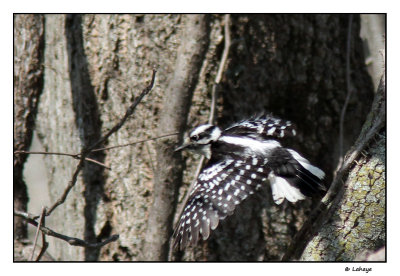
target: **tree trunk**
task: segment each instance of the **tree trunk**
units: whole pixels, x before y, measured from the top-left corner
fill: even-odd
[[[355,144],[366,143],[367,147],[355,161],[347,179],[339,192],[328,213],[324,215],[324,222],[318,230],[318,234],[309,242],[300,259],[306,261],[354,261],[358,255],[367,250],[376,251],[386,245],[386,230],[385,226],[386,216],[386,161],[386,133],[385,124],[386,92],[385,78],[383,77],[377,92],[372,109]],[[365,142],[367,134],[376,124],[378,120],[380,121],[372,140]]]
[[[28,150],[31,144],[39,102],[39,98],[42,92],[43,86],[43,74],[44,70],[43,66],[44,52],[44,15],[15,15],[14,18],[14,132],[13,151],[24,151]],[[21,211],[27,211],[28,198],[27,187],[23,177],[23,171],[27,156],[23,154],[14,155],[13,176],[14,208]],[[14,218],[14,239],[26,239],[28,235],[26,222],[20,218]]]
[[[151,141],[105,151],[91,157],[105,163],[113,170],[105,170],[95,165],[87,163],[65,203],[59,206],[48,219],[48,226],[61,233],[93,242],[102,240],[114,234],[121,235],[118,240],[99,249],[86,249],[71,246],[63,241],[49,238],[50,245],[49,252],[58,260],[107,260],[124,261],[149,260],[172,260],[247,261],[280,260],[292,238],[301,226],[318,199],[297,204],[274,205],[268,188],[242,204],[234,215],[224,220],[208,240],[182,253],[168,251],[167,245],[180,210],[189,185],[193,180],[199,157],[184,153],[183,158],[171,154],[175,144],[181,141],[183,130],[207,121],[210,109],[212,87],[221,57],[224,44],[223,15],[153,15],[46,15],[46,42],[44,87],[36,123],[38,135],[47,151],[78,153],[83,146],[90,144],[114,125],[121,118],[132,101],[147,86],[153,67],[157,69],[156,83],[152,91],[142,101],[123,127],[109,138],[105,146],[120,145],[178,131],[180,135],[155,142]],[[236,15],[231,16],[230,28],[232,43],[222,80],[218,87],[217,122],[222,128],[233,122],[261,112],[270,113],[291,120],[297,125],[299,136],[289,145],[302,153],[327,173],[326,183],[329,184],[339,158],[339,128],[340,116],[348,91],[346,79],[349,79],[351,94],[344,120],[343,153],[353,144],[360,131],[373,99],[373,85],[365,67],[362,42],[359,36],[360,18],[355,14],[350,21],[349,15]],[[68,157],[45,155],[51,202],[59,198],[70,180],[78,161]],[[346,67],[346,56],[349,56],[350,72]],[[180,173],[184,168],[182,186]]]
[[[182,43],[178,50],[178,55],[173,76],[169,83],[164,96],[163,111],[160,120],[158,135],[161,136],[167,133],[173,133],[177,132],[182,134],[185,129],[193,93],[196,85],[206,50],[207,50],[209,37],[209,15],[186,15],[184,21],[185,26],[182,36]],[[158,143],[156,148],[157,154],[157,168],[154,175],[154,201],[149,214],[146,237],[143,250],[144,260],[155,261],[168,261],[169,240],[172,234],[173,220],[173,216],[176,205],[179,187],[182,182],[182,159],[180,154],[174,152],[174,148],[178,145],[176,141],[183,142],[182,135],[180,135],[179,140],[175,138],[170,138]]]

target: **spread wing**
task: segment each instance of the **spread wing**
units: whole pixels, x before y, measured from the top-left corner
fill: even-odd
[[[215,229],[221,220],[232,214],[236,206],[263,185],[270,182],[274,203],[281,204],[285,198],[292,203],[303,199],[312,194],[324,189],[322,182],[324,175],[323,171],[309,163],[310,162],[293,150],[284,148],[275,143],[276,148],[270,148],[268,155],[256,155],[248,157],[238,154],[215,155],[206,165],[198,177],[194,187],[185,206],[180,219],[173,235],[175,248],[179,245],[182,250],[188,245],[195,245],[201,235],[204,240],[208,238],[211,230]]]
[[[265,165],[266,161],[256,158],[249,158],[241,160],[226,159],[215,162],[210,160],[198,177],[195,185],[184,208],[183,212],[173,235],[174,241],[174,247],[178,246],[182,249],[189,245],[197,244],[200,234],[204,240],[208,238],[211,230],[214,230],[218,225],[220,221],[233,213],[235,206],[239,204],[263,184],[267,182],[269,171]]]

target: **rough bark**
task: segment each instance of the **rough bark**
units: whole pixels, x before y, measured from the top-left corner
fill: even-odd
[[[14,151],[20,150],[21,151],[28,150],[31,144],[39,100],[43,87],[43,78],[44,68],[43,64],[44,56],[44,15],[14,15],[14,124],[13,135],[14,133],[13,148]],[[14,155],[13,176],[14,208],[21,211],[27,211],[28,198],[27,187],[23,177],[23,173],[24,165],[27,159],[27,155],[21,154]],[[27,226],[25,221],[20,218],[14,218],[14,239],[27,239]]]
[[[180,133],[179,137],[169,138],[157,143],[156,151],[157,165],[154,177],[154,199],[152,207],[149,213],[146,236],[143,249],[143,260],[154,261],[166,261],[168,257],[169,241],[172,234],[173,218],[175,208],[178,195],[178,190],[182,181],[182,161],[181,154],[174,152],[174,148],[183,141],[182,135],[185,128],[194,90],[198,80],[200,71],[209,42],[209,15],[186,15],[184,19],[184,28],[182,36],[181,45],[178,49],[174,73],[164,94],[163,107],[158,129],[159,136],[169,133]]]
[[[101,137],[101,124],[98,104],[93,86],[90,78],[88,62],[84,50],[82,23],[82,15],[67,15],[66,19],[65,30],[67,45],[69,72],[69,77],[71,81],[71,89],[76,126],[79,132],[81,148],[90,146],[97,142]],[[103,193],[105,178],[103,174],[104,168],[95,164],[90,163],[86,163],[82,171],[82,179],[84,187],[84,192],[85,206],[83,211],[85,220],[84,231],[84,239],[88,242],[93,243],[98,241],[95,231],[95,225],[97,213],[97,205]],[[97,261],[100,252],[100,248],[85,248],[85,261]],[[100,162],[104,161],[104,153],[99,151],[87,156]],[[102,236],[99,240],[104,237],[104,232]]]
[[[68,51],[66,35],[65,15],[46,15],[45,56],[45,74],[43,91],[36,123],[38,136],[46,151],[73,153],[79,153],[81,146],[81,141],[76,123],[76,119],[73,108],[73,99],[71,88]],[[46,225],[58,232],[73,237],[84,238],[85,220],[82,215],[85,204],[83,194],[84,190],[80,176],[76,185],[72,190],[65,203],[57,208],[46,221]],[[77,164],[76,160],[67,157],[51,155],[46,155],[44,158],[47,174],[49,196],[51,204],[58,199],[70,181]],[[48,241],[50,245],[48,250],[56,260],[70,261],[85,260],[83,248],[69,246],[63,241],[49,237]]]
[[[163,92],[173,71],[177,48],[180,43],[179,31],[181,15],[164,16],[156,15],[86,15],[82,17],[81,28],[65,27],[66,19],[65,15],[48,15],[46,39],[47,46],[46,57],[46,73],[45,88],[38,121],[38,134],[46,150],[75,153],[80,151],[84,129],[78,129],[80,117],[84,114],[78,113],[76,98],[74,103],[72,90],[83,92],[87,90],[78,87],[86,83],[89,77],[75,75],[76,87],[70,83],[71,69],[78,71],[87,60],[90,83],[93,89],[98,106],[103,133],[116,123],[122,116],[132,100],[143,90],[150,78],[153,67],[157,67],[158,71],[154,89],[138,106],[134,115],[127,121],[122,129],[108,140],[108,145],[118,145],[155,136],[158,123]],[[105,184],[102,191],[94,186],[92,191],[99,194],[90,196],[97,198],[95,219],[85,218],[92,212],[82,212],[88,204],[82,196],[88,193],[89,189],[81,176],[64,204],[58,207],[48,220],[48,226],[59,232],[74,237],[85,238],[85,230],[92,226],[97,240],[113,234],[120,234],[120,239],[102,249],[100,260],[137,260],[144,239],[149,206],[151,206],[152,180],[155,157],[154,141],[108,151],[105,161],[113,169],[103,174]],[[77,162],[70,158],[55,156],[45,156],[49,180],[50,197],[54,202],[60,195],[71,177]],[[64,242],[49,238],[50,246],[49,251],[59,260],[85,260],[85,253],[82,248],[72,247]],[[83,55],[72,48],[72,39],[79,39],[79,35],[73,33],[82,29]],[[72,69],[70,62],[74,62],[77,67]],[[85,221],[93,224],[85,226]],[[66,39],[67,33],[71,39]]]
[[[324,222],[318,230],[314,238],[309,242],[300,259],[306,261],[354,261],[358,255],[367,250],[375,251],[386,245],[386,145],[385,110],[386,94],[385,79],[382,78],[372,109],[355,144],[366,143],[368,145],[354,162],[347,178],[327,212],[323,214]],[[372,141],[365,141],[368,132],[375,126],[376,121],[380,122]]]

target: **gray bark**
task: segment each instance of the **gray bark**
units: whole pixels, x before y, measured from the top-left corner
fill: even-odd
[[[82,15],[67,15],[65,23],[65,32],[67,43],[68,65],[68,71],[71,82],[72,103],[75,116],[75,123],[79,131],[80,144],[82,148],[90,146],[97,142],[101,137],[101,124],[98,103],[90,77],[88,61],[84,51],[84,47],[82,23]],[[84,238],[86,242],[94,243],[102,237],[98,237],[94,230],[96,219],[97,207],[104,190],[104,168],[91,163],[86,163],[82,172],[82,179],[84,187],[84,193],[85,205],[83,210],[85,219],[84,230]],[[94,261],[98,259],[100,250],[99,248],[85,248],[85,260],[90,261]],[[104,162],[104,153],[99,151],[87,156],[100,162]],[[104,227],[108,227],[105,222]]]
[[[13,151],[23,151],[28,150],[31,145],[40,96],[43,88],[43,77],[44,69],[43,65],[44,53],[44,15],[14,15],[14,106]],[[13,170],[14,209],[22,211],[27,211],[28,198],[27,187],[23,177],[23,171],[25,163],[27,159],[27,155],[23,154],[14,155]],[[28,235],[26,222],[19,218],[14,218],[14,239],[26,239]]]
[[[170,138],[157,143],[157,165],[154,177],[154,201],[151,209],[149,213],[146,236],[143,249],[143,260],[154,261],[164,261],[168,260],[169,241],[172,234],[173,218],[177,200],[179,187],[182,182],[182,159],[180,153],[173,152],[175,147],[183,141],[182,136],[186,126],[188,114],[192,99],[193,92],[196,86],[206,51],[207,51],[209,38],[209,16],[205,15],[188,15],[184,17],[184,27],[181,44],[177,52],[178,55],[173,75],[164,94],[163,108],[158,129],[158,135],[161,136],[167,133],[180,133],[179,137]]]
[[[79,137],[79,131],[75,123],[75,115],[73,109],[73,100],[69,70],[67,41],[65,29],[66,15],[46,15],[45,56],[45,71],[44,86],[36,124],[37,133],[45,151],[77,153],[81,150],[81,141]],[[46,221],[47,226],[56,231],[72,237],[84,238],[85,228],[85,219],[82,215],[85,204],[83,195],[84,191],[82,178],[79,177],[76,185],[72,190],[64,204],[58,207]],[[49,197],[52,204],[59,198],[70,180],[77,164],[76,160],[67,157],[51,155],[45,155],[44,159],[47,175]],[[84,260],[84,248],[73,247],[60,240],[49,237],[49,251],[56,260],[70,261],[77,260]],[[40,202],[40,198],[35,200]]]

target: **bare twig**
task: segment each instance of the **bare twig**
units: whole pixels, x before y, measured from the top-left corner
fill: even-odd
[[[92,150],[92,152],[108,150],[117,148],[124,147],[136,144],[143,143],[149,141],[157,140],[163,138],[178,135],[179,133],[177,132],[175,133],[173,133],[160,136],[152,138],[141,140],[125,144],[113,146],[101,148],[95,149]]]
[[[231,43],[230,30],[230,14],[226,14],[224,18],[224,48],[222,56],[217,73],[214,84],[212,88],[212,98],[209,118],[208,123],[210,124],[214,124],[215,119],[216,115],[217,93],[217,87],[219,84],[221,80],[222,76],[226,63]]]
[[[41,231],[42,241],[42,247],[40,252],[35,261],[40,261],[40,260],[44,254],[47,249],[49,245],[49,244],[46,240],[46,234],[42,232]],[[45,217],[44,218],[45,220]]]
[[[339,159],[338,168],[342,167],[343,161],[343,150],[344,128],[344,121],[345,115],[347,108],[352,92],[350,84],[351,80],[350,64],[351,44],[351,36],[352,20],[353,16],[351,13],[349,16],[348,31],[347,38],[346,61],[346,88],[347,92],[345,101],[341,111],[340,117],[339,130]]]
[[[33,154],[52,155],[67,156],[71,157],[75,159],[80,159],[80,154],[74,154],[57,152],[53,152],[35,151],[26,151],[20,150],[22,151],[15,151],[14,154]],[[86,161],[91,162],[105,168],[109,170],[111,170],[111,168],[100,162],[91,158],[86,157],[85,160]]]
[[[33,261],[34,254],[37,243],[38,238],[41,226],[44,225],[44,221],[46,210],[46,208],[44,207],[42,207],[41,215],[40,216],[38,225],[35,236],[32,252],[30,260]]]
[[[14,216],[21,217],[25,219],[26,220],[32,221],[36,221],[41,216],[37,216],[27,212],[16,210],[14,210]]]
[[[58,238],[63,240],[67,242],[71,245],[76,246],[95,248],[98,248],[103,246],[111,242],[116,241],[119,237],[119,235],[113,235],[101,242],[95,243],[89,243],[85,241],[78,238],[70,237],[56,232],[49,228],[42,225],[38,225],[40,224],[34,220],[32,215],[25,212],[23,212],[15,210],[14,212],[14,216],[17,216],[25,219],[27,222],[41,230],[44,234]]]
[[[107,147],[102,148],[94,149],[90,152],[93,152],[109,150],[117,148],[125,147],[149,141],[152,141],[160,139],[167,137],[174,136],[180,134],[177,132],[160,136],[152,138],[145,139],[125,144]],[[75,159],[79,159],[81,155],[78,153],[79,154],[74,154],[57,152],[53,152],[33,151],[24,151],[20,150],[22,151],[15,151],[14,154],[34,154],[53,155],[68,156],[73,158]],[[111,168],[100,162],[96,160],[86,157],[85,160],[99,165],[107,169],[111,170]]]
[[[74,186],[77,180],[77,178],[82,168],[83,168],[85,155],[82,155],[80,160],[75,170],[71,180],[69,182],[67,186],[64,190],[63,193],[59,199],[53,203],[53,204],[46,213],[46,216],[48,216],[60,205],[64,203],[70,191]]]

